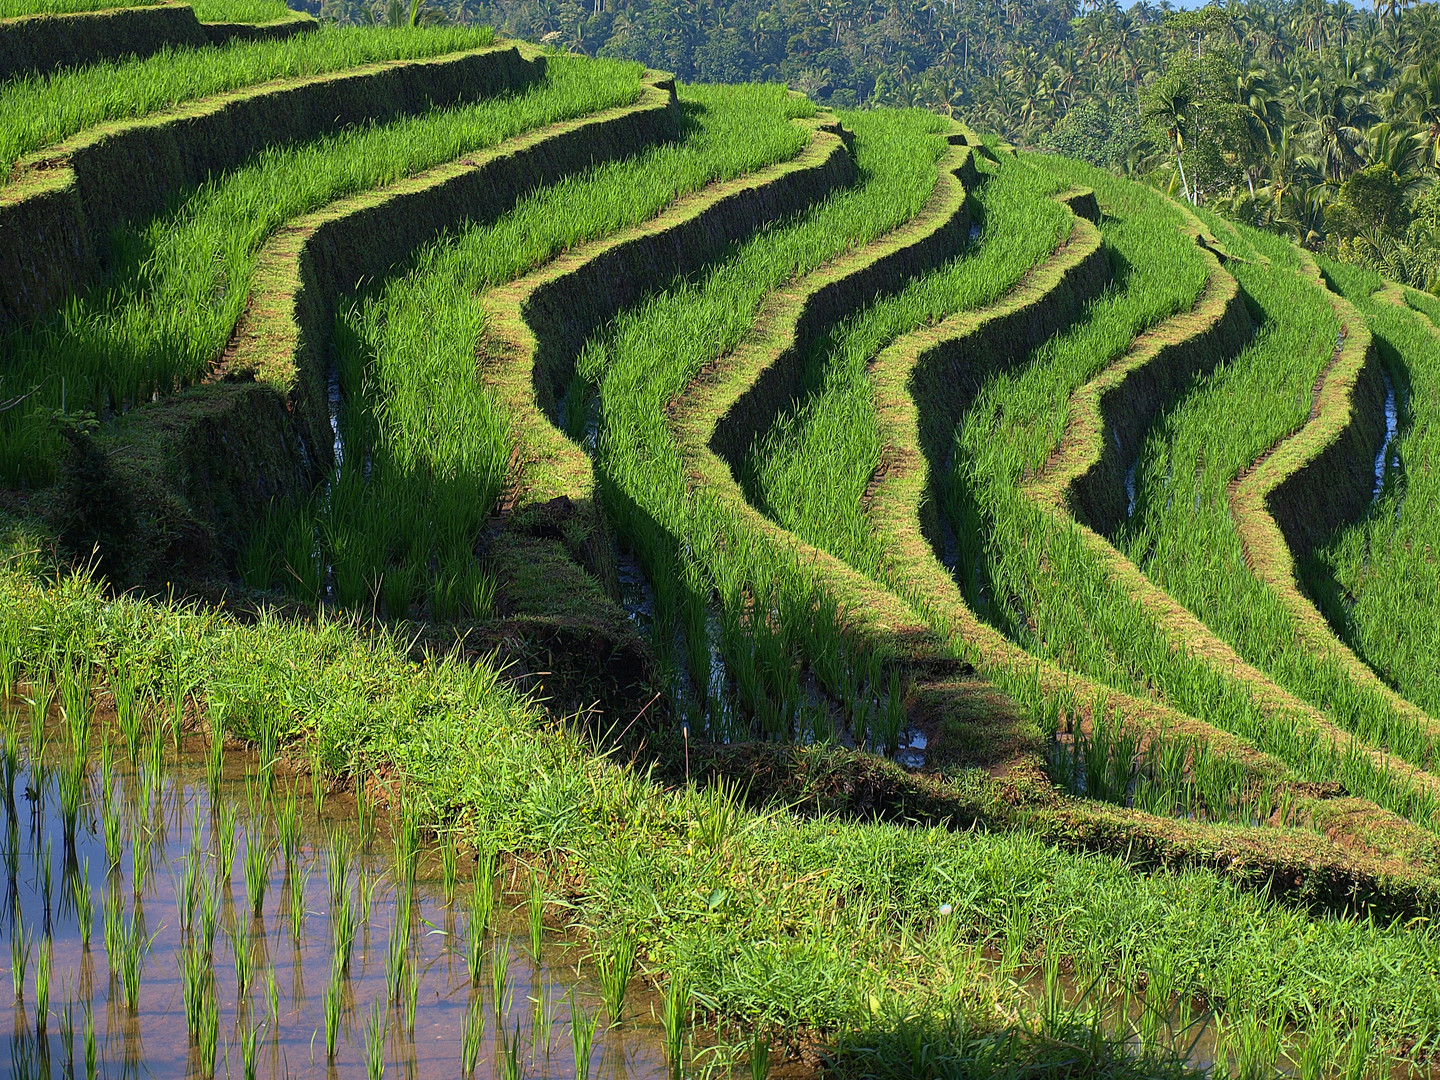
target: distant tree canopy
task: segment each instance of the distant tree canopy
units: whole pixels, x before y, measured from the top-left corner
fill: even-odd
[[[612,0],[323,0],[322,14],[343,21],[458,21],[491,23],[504,33],[586,53],[635,59],[693,81],[782,80],[820,102],[839,107],[906,105],[955,110],[974,126],[1135,175],[1250,222],[1286,231],[1302,242],[1390,270],[1405,268],[1408,283],[1434,288],[1440,275],[1440,238],[1421,204],[1440,174],[1440,7],[1401,0],[1376,0],[1367,9],[1328,0],[1256,0],[1183,11],[1141,0],[1125,11],[1113,0]],[[1398,186],[1399,202],[1377,218],[1358,187],[1344,184],[1361,170]]]

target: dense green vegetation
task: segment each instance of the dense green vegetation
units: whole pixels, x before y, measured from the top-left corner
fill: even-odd
[[[742,540],[724,508],[690,492],[663,409],[709,361],[722,357],[745,337],[769,293],[849,249],[896,227],[917,214],[934,185],[944,120],[918,111],[894,114],[844,113],[845,124],[854,126],[860,181],[852,190],[836,194],[793,222],[767,229],[717,266],[627,312],[591,340],[578,361],[578,374],[598,389],[600,428],[596,461],[612,514],[654,581],[666,583],[671,620],[680,604],[697,703],[718,705],[725,688],[713,686],[704,604],[712,588],[719,590],[723,647],[744,706],[764,733],[828,731],[830,718],[808,702],[792,660],[796,648],[813,656],[814,638],[831,635],[827,652],[835,652],[833,617],[816,619],[811,610],[815,600],[793,561],[773,563]],[[779,626],[773,629],[746,599],[755,594],[773,597]],[[713,707],[707,720],[723,732],[728,710]],[[864,721],[857,718],[856,742],[865,741]],[[859,687],[845,693],[853,713]],[[841,673],[833,671],[828,681],[833,688]]]
[[[1252,0],[1181,12],[1142,0],[1126,10],[1115,0],[988,4],[973,0],[941,5],[909,1],[889,6],[792,0],[777,5],[740,0],[690,7],[665,0],[539,3],[534,0],[434,0],[432,18],[486,21],[504,31],[601,56],[632,58],[700,81],[783,80],[831,106],[912,105],[955,110],[978,126],[1144,178],[1312,244],[1425,289],[1440,275],[1437,203],[1429,188],[1439,166],[1440,18],[1434,3],[1353,5],[1345,0]],[[325,0],[315,10],[341,21],[363,21],[370,7],[362,0]]]
[[[1113,856],[1070,854],[1026,837],[748,813],[728,788],[666,790],[630,767],[594,754],[588,739],[512,693],[487,665],[444,653],[418,663],[407,658],[401,641],[344,620],[242,622],[211,612],[104,595],[81,577],[43,581],[44,567],[14,546],[0,581],[0,639],[26,675],[61,653],[85,657],[102,678],[123,670],[139,690],[165,694],[176,670],[230,733],[318,758],[328,770],[400,771],[426,822],[450,824],[467,840],[521,852],[565,851],[576,913],[606,942],[625,936],[642,944],[656,980],[683,968],[699,1000],[755,1025],[854,1032],[845,1043],[863,1046],[906,1017],[963,1020],[977,1037],[1007,1023],[1015,1007],[1032,1016],[1037,1007],[1014,980],[1042,955],[1075,970],[1080,986],[1096,985],[1081,1010],[1124,997],[1152,1002],[1159,1018],[1151,1038],[1186,1042],[1193,1016],[1218,1008],[1228,1053],[1268,1073],[1282,1047],[1298,1057],[1311,1042],[1318,1062],[1375,1059],[1381,1046],[1428,1049],[1440,1033],[1432,981],[1440,947],[1429,927],[1312,916],[1243,892],[1207,873],[1140,873]],[[1051,1004],[1064,1010],[1064,990],[1052,981]],[[956,1052],[953,1031],[935,1050]],[[1280,1034],[1284,1019],[1299,1025],[1293,1035]]]
[[[118,258],[104,286],[74,300],[50,323],[11,336],[7,383],[35,391],[22,408],[9,410],[0,421],[0,474],[30,482],[52,474],[59,443],[48,412],[63,405],[75,411],[123,410],[158,393],[168,393],[197,379],[219,356],[248,300],[250,280],[261,245],[283,222],[345,196],[397,180],[545,124],[633,101],[639,93],[639,70],[634,64],[578,62],[556,57],[541,84],[524,92],[363,128],[295,147],[267,151],[234,173],[210,180],[169,212],[115,239]]]
[[[145,59],[102,63],[48,75],[19,79],[0,85],[0,166],[7,180],[13,179],[15,162],[28,153],[59,142],[92,125],[146,115],[212,95],[277,79],[321,75],[372,62],[430,57],[492,44],[494,34],[487,28],[452,27],[418,31],[407,28],[377,30],[331,29],[272,42],[236,43],[220,49],[166,50]]]

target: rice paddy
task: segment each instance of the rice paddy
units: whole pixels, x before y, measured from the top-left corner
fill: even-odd
[[[5,344],[8,362],[3,385],[27,396],[24,407],[6,412],[0,437],[0,472],[28,483],[51,474],[61,442],[48,417],[53,409],[112,414],[195,381],[218,359],[247,304],[259,248],[284,222],[353,193],[384,185],[547,124],[633,101],[639,92],[639,67],[623,63],[577,64],[557,56],[541,84],[528,91],[352,131],[299,146],[266,151],[236,172],[212,179],[165,214],[114,239],[115,264],[103,285],[72,302],[48,324],[15,333]]]
[[[828,111],[778,85],[683,86],[623,61],[548,53],[545,79],[527,89],[265,149],[114,234],[102,282],[0,342],[0,806],[16,1076],[361,1077],[1061,1076],[1361,1080],[1433,1071],[1440,1044],[1435,846],[1437,676],[1430,431],[1440,350],[1436,301],[1311,255],[1077,162],[1020,153],[923,110]],[[270,81],[482,47],[489,30],[324,30],[294,40],[160,54],[1,86],[0,151],[18,191],[28,156],[108,124]],[[300,343],[247,332],[274,239],[414,177],[535,145],[567,146],[537,179],[448,208],[402,260],[316,299],[299,273]],[[1380,452],[1344,474],[1374,497],[1293,557],[1302,592],[1264,574],[1234,492],[1318,418],[1333,363],[1373,333],[1389,404],[1356,397],[1355,431],[1388,425]],[[118,483],[109,463],[158,411],[211,402],[134,511],[147,522],[221,468],[241,503],[204,561],[187,526],[160,528],[128,593],[101,577],[124,553],[77,542],[70,491]],[[228,405],[226,349],[243,338],[267,373],[329,367],[329,400],[262,382],[288,445],[250,466],[250,414]],[[1073,470],[1096,423],[1121,517],[1097,532]],[[1184,379],[1148,383],[1156,343],[1193,344],[1221,309],[1236,329]],[[1139,363],[1134,417],[1085,395]],[[260,18],[264,4],[215,4],[200,18]],[[297,497],[272,498],[283,470],[307,478]],[[114,441],[86,458],[76,432]]]

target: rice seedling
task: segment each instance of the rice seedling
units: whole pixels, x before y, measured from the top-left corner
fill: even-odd
[[[237,920],[230,935],[232,956],[238,999],[242,1001],[247,999],[254,975],[254,951],[249,920],[242,918]]]
[[[497,1026],[497,1034],[502,1034],[503,1024],[510,1011],[511,995],[509,979],[509,938],[498,938],[495,943],[491,967],[492,1003],[496,1014]]]
[[[265,895],[269,882],[270,865],[274,854],[274,848],[267,838],[258,835],[252,830],[247,840],[245,862],[246,893],[250,903],[252,913],[257,919],[263,914]]]
[[[636,959],[636,943],[630,935],[622,933],[614,937],[612,946],[596,955],[595,962],[601,985],[602,996],[612,1025],[620,1024],[622,1018],[624,1001],[633,972]]]
[[[377,1000],[374,1004],[365,1031],[366,1074],[368,1080],[383,1080],[385,1069],[385,1045],[386,1027],[383,1001]]]
[[[62,767],[59,771],[59,790],[62,820],[62,834],[66,852],[72,855],[75,851],[76,829],[81,807],[81,803],[87,789],[88,775],[83,763],[77,760],[72,767]]]
[[[182,945],[177,954],[177,963],[182,979],[182,991],[188,1036],[192,1043],[198,1045],[201,1039],[203,1019],[207,1000],[214,996],[214,979],[208,953],[200,952],[191,941]]]
[[[757,1030],[750,1041],[748,1062],[750,1075],[753,1080],[767,1080],[769,1072],[770,1056],[770,1046],[763,1033]]]
[[[143,970],[144,955],[148,950],[150,941],[142,937],[143,931],[138,922],[140,917],[137,909],[123,929],[118,944],[120,949],[119,964],[125,1007],[132,1016],[138,1009],[140,987]]]
[[[87,856],[82,862],[79,873],[71,878],[71,893],[82,950],[88,953],[90,949],[91,935],[93,923],[93,902],[92,891],[89,879],[89,860]]]
[[[273,965],[266,965],[266,999],[269,1010],[271,1028],[278,1028],[280,1004],[280,993]]]
[[[35,1029],[42,1037],[47,1028],[50,1004],[50,983],[53,942],[49,935],[43,935],[39,946],[35,982]]]
[[[483,999],[480,995],[472,994],[468,1002],[461,1037],[461,1064],[462,1074],[467,1077],[473,1076],[484,1043],[485,1015]]]
[[[325,1026],[325,1045],[327,1061],[333,1061],[335,1057],[342,1017],[342,975],[339,969],[334,969],[323,999]]]
[[[64,1069],[67,1076],[74,1077],[74,1012],[73,989],[72,985],[71,993],[67,993],[67,999],[58,1016],[60,1041],[65,1060]]]
[[[348,892],[333,900],[330,912],[330,922],[332,945],[332,965],[339,970],[347,970],[351,959],[356,929],[355,912]]]
[[[59,670],[59,694],[62,714],[76,759],[80,763],[88,763],[88,747],[95,706],[93,693],[89,680],[88,668],[81,662],[67,655]]]
[[[530,874],[529,889],[527,900],[527,916],[531,953],[535,963],[539,963],[541,959],[544,937],[543,915],[544,911],[544,894],[538,874],[532,869]]]
[[[98,1072],[98,1050],[95,1032],[93,1012],[90,1000],[87,996],[83,1001],[83,1006],[85,1023],[84,1044],[83,1051],[84,1055],[86,1080],[95,1080]]]
[[[404,1010],[404,1017],[405,1029],[413,1035],[415,1028],[415,1018],[418,1005],[419,976],[408,963],[405,970],[405,982],[402,1003]]]
[[[508,1037],[503,1024],[497,1023],[497,1033],[501,1048],[500,1073],[503,1080],[520,1080],[522,1073],[520,1058],[520,1038],[518,1020],[513,1034]]]
[[[580,1004],[572,987],[570,995],[570,1026],[574,1059],[575,1080],[589,1080],[595,1033],[598,1025],[598,1016],[587,1014]]]
[[[554,1015],[554,1006],[542,984],[536,997],[532,999],[534,1009],[531,1024],[531,1042],[537,1057],[542,1050],[547,1059],[551,1056]]]
[[[134,677],[131,673],[116,671],[111,674],[109,682],[116,712],[118,726],[128,754],[132,763],[138,762],[143,724],[143,713]]]
[[[290,901],[290,920],[293,939],[297,941],[301,940],[306,912],[306,899],[310,874],[307,867],[291,878],[289,893]]]
[[[25,700],[29,706],[30,728],[29,739],[30,759],[33,764],[43,760],[47,739],[45,725],[56,698],[57,690],[51,670],[41,667],[33,673],[30,682],[30,693]]]
[[[102,791],[102,825],[107,863],[112,870],[118,867],[123,855],[123,844],[121,836],[121,823],[118,809],[109,793],[108,787]]]
[[[420,852],[420,824],[416,811],[410,807],[410,803],[406,802],[402,804],[400,819],[396,824],[392,838],[394,853],[394,868],[397,887],[413,890],[415,884]]]
[[[14,783],[19,771],[19,735],[16,725],[14,713],[6,709],[3,718],[3,728],[0,728],[0,769],[3,773],[7,809],[12,811],[11,815],[13,819],[14,797]]]
[[[481,909],[478,902],[472,905],[471,913],[466,926],[466,935],[465,956],[472,987],[479,987],[485,954],[485,937],[488,920],[488,912]],[[485,894],[493,897],[488,882],[484,887]],[[477,880],[477,893],[481,878]]]
[[[8,705],[16,690],[21,670],[22,650],[18,625],[7,621],[0,629],[0,712],[4,712],[7,723],[9,714]]]
[[[252,1026],[245,1024],[241,1030],[241,1055],[244,1080],[255,1080],[257,1073],[256,1067],[260,1033],[264,1022]]]
[[[458,872],[458,852],[453,833],[447,830],[440,835],[440,844],[442,883],[446,903],[453,903],[455,895]]]
[[[211,717],[210,736],[206,761],[208,786],[212,803],[220,802],[219,793],[223,776],[224,758],[224,728],[218,717]]]
[[[217,880],[228,887],[233,878],[233,870],[236,848],[236,815],[234,809],[224,802],[218,804],[216,828],[212,829],[212,841],[215,845],[216,868]]]
[[[390,928],[386,962],[386,984],[390,998],[399,1004],[404,993],[409,965],[410,934],[408,904],[402,912],[400,900],[397,896],[397,912]]]
[[[32,944],[32,938],[29,930],[17,921],[11,933],[11,966],[14,1001],[18,1004],[24,1000],[24,986]]]
[[[277,831],[287,870],[293,866],[299,849],[300,831],[300,819],[298,795],[294,790],[287,790],[285,796],[279,800],[276,809]]]
[[[112,886],[106,893],[103,918],[104,938],[108,964],[112,976],[118,973],[120,955],[124,945],[124,901],[117,887]]]

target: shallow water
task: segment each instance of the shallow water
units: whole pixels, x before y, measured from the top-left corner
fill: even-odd
[[[312,796],[309,778],[276,778],[275,796],[299,795],[301,841],[292,867],[279,849],[275,801],[265,798],[258,760],[247,752],[228,752],[213,796],[195,736],[178,758],[168,741],[158,784],[117,745],[111,790],[121,823],[123,857],[108,871],[98,741],[94,743],[72,851],[65,842],[58,781],[71,758],[67,733],[53,726],[41,770],[22,758],[5,824],[6,907],[0,949],[8,956],[17,933],[31,944],[23,992],[14,1005],[9,1050],[12,1076],[207,1077],[188,1032],[181,958],[189,941],[203,954],[201,925],[206,893],[214,896],[217,917],[211,953],[219,1025],[214,1075],[228,1077],[369,1077],[365,1034],[376,1021],[384,1028],[384,1075],[409,1078],[461,1076],[460,1047],[467,1009],[476,1000],[485,1023],[476,1076],[511,1076],[497,1031],[498,1013],[523,1077],[569,1077],[577,1075],[570,1026],[571,1000],[599,1022],[589,1060],[591,1077],[642,1078],[668,1075],[663,1045],[649,1000],[632,984],[624,1023],[608,1028],[598,984],[587,969],[588,949],[547,931],[538,961],[533,958],[523,902],[503,888],[525,887],[526,875],[502,875],[478,987],[472,987],[464,955],[473,858],[461,855],[456,901],[445,901],[438,848],[423,848],[408,935],[416,1005],[413,1030],[387,990],[387,959],[397,906],[392,840],[383,820],[362,822],[351,795]],[[326,1061],[325,998],[332,981],[331,849],[336,835],[353,848],[345,890],[357,922],[350,964],[336,979],[343,1020],[333,1061]],[[141,941],[148,941],[134,1011],[106,951],[105,904],[118,903]],[[247,845],[274,845],[263,900],[253,917],[246,877]],[[41,940],[47,936],[53,949],[50,1001],[43,1025],[37,1023],[36,986]],[[253,976],[246,994],[239,993],[235,960],[248,938]],[[199,899],[187,930],[182,897],[193,857]],[[509,955],[500,1008],[495,1009],[493,981],[498,954]],[[234,857],[228,875],[222,867],[226,822],[233,813]],[[79,903],[94,912],[89,947],[81,941]],[[95,1065],[86,1067],[87,1026],[93,1029]],[[292,890],[304,898],[298,929],[292,915]],[[68,1005],[72,1033],[67,1040],[63,1015]]]

